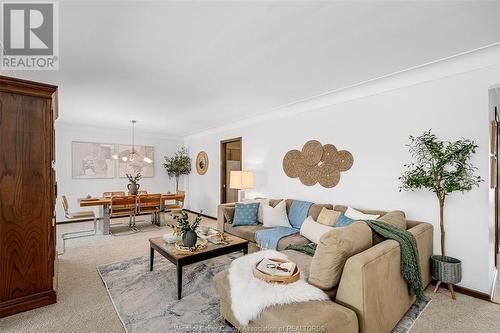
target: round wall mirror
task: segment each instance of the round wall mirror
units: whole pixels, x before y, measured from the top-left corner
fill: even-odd
[[[198,153],[196,160],[196,167],[198,174],[203,175],[207,172],[208,168],[209,161],[208,160],[208,155],[203,151],[202,151]]]

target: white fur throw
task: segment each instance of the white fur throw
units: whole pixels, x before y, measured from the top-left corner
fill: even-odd
[[[247,326],[249,322],[255,319],[266,308],[273,305],[286,304],[316,300],[329,300],[328,296],[321,290],[309,284],[301,278],[300,280],[294,283],[288,284],[268,283],[253,276],[253,266],[264,257],[271,258],[278,258],[287,259],[286,255],[273,250],[266,250],[250,254],[236,259],[231,263],[228,276],[230,288],[232,311],[235,317],[243,326]]]

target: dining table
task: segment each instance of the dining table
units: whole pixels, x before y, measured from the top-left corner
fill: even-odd
[[[98,232],[101,234],[106,235],[110,234],[110,226],[111,204],[111,198],[97,197],[91,198],[82,198],[78,199],[79,207],[98,207],[99,211],[99,224]],[[180,200],[184,199],[184,195],[180,194],[172,194],[168,193],[166,194],[162,194],[161,197],[160,211],[164,212],[165,202],[170,201]]]

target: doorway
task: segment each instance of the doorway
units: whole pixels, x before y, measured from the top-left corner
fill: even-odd
[[[490,152],[490,166],[491,170],[490,181],[490,187],[494,192],[494,201],[495,219],[494,223],[495,241],[494,252],[495,265],[498,271],[500,262],[498,254],[500,250],[499,248],[500,242],[499,226],[500,220],[500,188],[499,190],[500,163],[498,163],[499,156],[500,128],[499,130],[500,94],[500,87],[496,87],[489,90],[490,117],[491,125],[490,129],[491,133]],[[500,277],[497,271],[497,279],[495,282],[494,293],[492,298],[493,302],[500,303]]]
[[[220,203],[226,203],[237,202],[238,198],[238,190],[229,188],[230,178],[230,171],[242,171],[242,137],[230,139],[221,141],[220,149],[221,155],[220,194]]]

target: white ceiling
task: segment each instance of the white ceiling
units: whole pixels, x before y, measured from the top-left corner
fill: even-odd
[[[57,84],[60,88],[61,108],[60,122],[123,128],[130,128],[129,119],[138,119],[137,131],[175,135],[186,135],[264,113],[285,104],[500,41],[500,2],[317,2],[309,1],[241,2],[120,2],[73,1],[60,3],[60,71],[16,72],[15,76]]]

